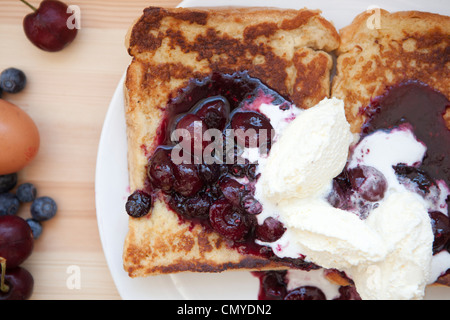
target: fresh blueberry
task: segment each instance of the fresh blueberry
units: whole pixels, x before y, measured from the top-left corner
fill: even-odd
[[[20,203],[15,194],[11,193],[2,193],[4,194],[0,194],[0,216],[7,215],[14,215],[18,212],[20,205]]]
[[[131,194],[128,198],[126,204],[126,210],[129,215],[136,218],[144,216],[148,214],[152,206],[153,202],[151,195],[141,190],[137,190]]]
[[[13,189],[17,183],[18,177],[17,173],[11,173],[13,174],[1,175],[0,176],[0,193],[4,193],[9,191]]]
[[[0,75],[0,86],[3,90],[4,91],[10,93],[17,93],[24,89],[24,88],[26,84],[26,77],[24,72],[18,69],[14,68],[8,68],[3,71]]]
[[[51,198],[46,196],[42,197],[40,197],[35,199],[32,204],[30,209],[31,213],[33,219],[40,222],[48,220],[54,217],[57,211],[57,205],[55,201]]]
[[[32,231],[33,237],[35,240],[39,238],[42,233],[43,229],[43,227],[41,223],[40,222],[30,218],[31,219],[27,219],[26,221],[30,227]]]
[[[20,185],[19,186],[16,191],[16,195],[20,202],[25,203],[34,201],[36,197],[37,191],[36,187],[33,184],[29,183],[24,183]]]

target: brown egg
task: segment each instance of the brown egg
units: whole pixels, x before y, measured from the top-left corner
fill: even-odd
[[[34,159],[39,149],[40,143],[40,137],[38,129],[36,125],[29,115],[17,106],[0,98],[0,175],[8,174],[20,171]]]

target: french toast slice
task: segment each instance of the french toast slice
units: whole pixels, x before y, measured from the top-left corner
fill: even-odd
[[[322,17],[319,11],[266,8],[168,8],[148,7],[130,29],[125,43],[132,60],[127,71],[125,87],[130,191],[145,188],[148,160],[158,144],[158,130],[164,117],[168,101],[176,96],[193,79],[203,79],[215,73],[228,74],[244,71],[251,77],[258,79],[300,108],[310,108],[330,94],[330,76],[333,62],[330,53],[339,46],[339,36],[333,25]],[[181,221],[177,215],[163,200],[156,198],[150,214],[140,218],[130,218],[123,254],[123,265],[130,278],[187,271],[202,272],[217,272],[236,269],[254,270],[285,269],[286,263],[265,259],[256,255],[240,253],[237,249],[229,247],[219,234],[205,231],[202,226]]]
[[[372,24],[369,19],[376,13],[370,11],[359,14],[351,24],[340,30],[341,43],[337,51],[337,60],[336,75],[333,79],[332,90],[332,96],[343,99],[348,112],[347,116],[353,132],[359,132],[365,119],[360,112],[361,106],[367,106],[372,99],[383,94],[388,87],[396,85],[405,80],[416,80],[426,84],[450,98],[450,17],[426,12],[408,11],[390,13],[380,8],[379,13],[379,26]],[[450,124],[450,109],[445,116],[446,121]]]
[[[450,101],[450,17],[431,13],[414,11],[390,12],[381,9],[377,12],[364,12],[355,17],[352,23],[340,30],[341,43],[337,51],[337,60],[336,73],[332,85],[332,96],[339,98],[344,100],[347,118],[354,133],[360,133],[366,118],[363,108],[368,107],[374,99],[383,95],[388,89],[409,81],[422,83],[438,91]],[[450,286],[450,271],[438,278],[436,284]],[[450,131],[450,107],[443,116],[447,127]],[[378,14],[378,27],[374,23],[374,14]]]

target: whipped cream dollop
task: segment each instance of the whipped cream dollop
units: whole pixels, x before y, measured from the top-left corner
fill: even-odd
[[[356,288],[362,299],[418,299],[423,297],[426,284],[431,282],[432,246],[434,238],[428,213],[429,204],[419,195],[399,185],[392,168],[392,163],[416,163],[421,161],[426,149],[410,132],[403,132],[394,137],[392,148],[403,146],[401,151],[391,154],[391,159],[383,161],[375,157],[386,152],[384,137],[371,137],[375,142],[369,140],[370,156],[364,143],[360,144],[361,150],[356,150],[349,162],[355,166],[361,163],[375,166],[388,177],[388,191],[385,196],[364,220],[354,213],[333,207],[325,198],[332,188],[332,179],[342,172],[347,162],[349,149],[353,140],[349,125],[345,118],[344,104],[340,99],[323,99],[317,106],[299,113],[295,120],[289,122],[274,144],[268,157],[259,162],[260,177],[255,187],[255,197],[263,204],[263,212],[257,217],[260,224],[270,215],[286,225],[287,230],[279,240],[271,243],[259,243],[271,247],[277,256],[297,258],[301,257],[325,268],[334,268],[345,272],[355,283]],[[375,153],[371,146],[377,146],[379,150]]]
[[[275,202],[293,198],[307,198],[325,190],[328,186],[331,180],[341,172],[347,161],[349,147],[353,139],[349,125],[346,119],[342,101],[333,98],[321,101],[318,105],[303,112],[288,124],[279,140],[273,145],[267,161],[264,172],[260,179],[265,197]]]

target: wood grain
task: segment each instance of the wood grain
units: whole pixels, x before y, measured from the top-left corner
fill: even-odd
[[[18,94],[4,94],[3,98],[19,105],[35,120],[41,135],[41,146],[38,156],[29,166],[19,173],[20,182],[33,182],[38,188],[38,194],[51,196],[57,201],[59,209],[56,217],[44,223],[43,235],[35,242],[34,252],[24,265],[33,275],[35,282],[34,292],[31,298],[35,300],[96,299],[120,299],[105,260],[97,225],[94,194],[96,157],[99,139],[106,111],[115,89],[130,59],[124,47],[124,38],[129,26],[141,13],[143,8],[150,5],[172,7],[178,5],[178,0],[125,1],[87,0],[66,1],[67,4],[77,4],[81,10],[81,28],[76,39],[69,47],[58,53],[50,53],[39,50],[26,39],[22,26],[23,17],[31,10],[18,0],[2,0],[0,6],[0,70],[13,66],[21,69],[26,73],[28,80],[26,89]],[[30,216],[29,205],[23,205],[19,214],[25,218]],[[40,1],[30,0],[33,5],[38,6]]]

